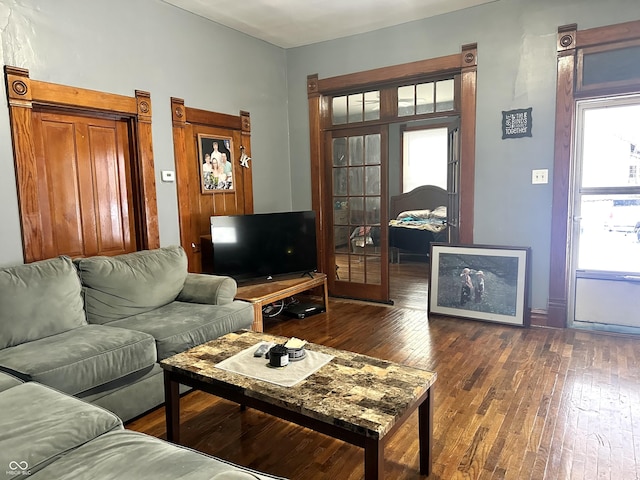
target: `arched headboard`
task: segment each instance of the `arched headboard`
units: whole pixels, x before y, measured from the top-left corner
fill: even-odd
[[[414,210],[421,210],[428,209],[432,210],[439,206],[447,206],[448,200],[448,196],[447,191],[439,187],[431,185],[425,185],[417,187],[409,192],[391,197],[390,202],[390,211],[389,218],[393,219],[397,218],[398,214],[405,211]]]

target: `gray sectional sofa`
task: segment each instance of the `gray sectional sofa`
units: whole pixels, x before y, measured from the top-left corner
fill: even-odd
[[[139,479],[231,480],[280,478],[263,474],[139,433],[125,430],[122,423],[164,403],[163,376],[158,361],[227,333],[251,327],[254,311],[249,303],[234,301],[237,283],[228,277],[187,273],[187,256],[179,245],[112,257],[92,257],[73,260],[63,257],[0,269],[0,479],[28,478],[47,480],[68,478],[92,480]]]
[[[35,381],[105,408],[127,421],[163,403],[163,376],[158,361],[232,331],[251,327],[253,315],[250,303],[234,301],[237,285],[230,277],[187,273],[187,256],[179,245],[111,257],[98,256],[73,260],[63,257],[0,269],[0,370],[24,381]]]
[[[141,433],[125,430],[120,419],[109,411],[35,382],[24,382],[0,372],[0,479],[30,478],[36,480],[72,479],[77,480],[177,480],[263,480],[279,478],[254,471]]]

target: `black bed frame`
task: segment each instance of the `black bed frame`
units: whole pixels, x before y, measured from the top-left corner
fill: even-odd
[[[428,256],[431,242],[446,241],[446,231],[436,234],[429,231],[389,226],[389,242],[391,259],[392,263],[396,253],[398,264],[400,260],[400,253],[418,254]],[[417,187],[409,192],[391,197],[390,202],[390,219],[396,219],[399,213],[412,210],[432,210],[439,206],[446,206],[448,202],[448,196],[447,191],[439,187],[431,185]]]

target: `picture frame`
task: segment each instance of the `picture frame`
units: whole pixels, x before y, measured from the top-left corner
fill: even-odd
[[[197,138],[198,150],[198,158],[197,158],[201,192],[203,194],[210,194],[230,192],[235,191],[235,183],[236,173],[233,155],[234,150],[233,139],[230,137],[216,135],[198,134]]]
[[[529,288],[530,264],[530,247],[493,246],[487,245],[454,245],[442,243],[432,243],[430,249],[430,279],[428,301],[428,313],[527,327],[530,325]]]

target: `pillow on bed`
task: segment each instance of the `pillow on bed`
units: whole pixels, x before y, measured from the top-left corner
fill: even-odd
[[[431,212],[431,210],[426,209],[424,210],[416,210],[404,211],[397,215],[397,220],[401,220],[407,218],[415,219],[417,220],[428,219]]]
[[[446,206],[439,206],[431,212],[429,218],[442,219],[446,219],[447,217],[447,210]]]

